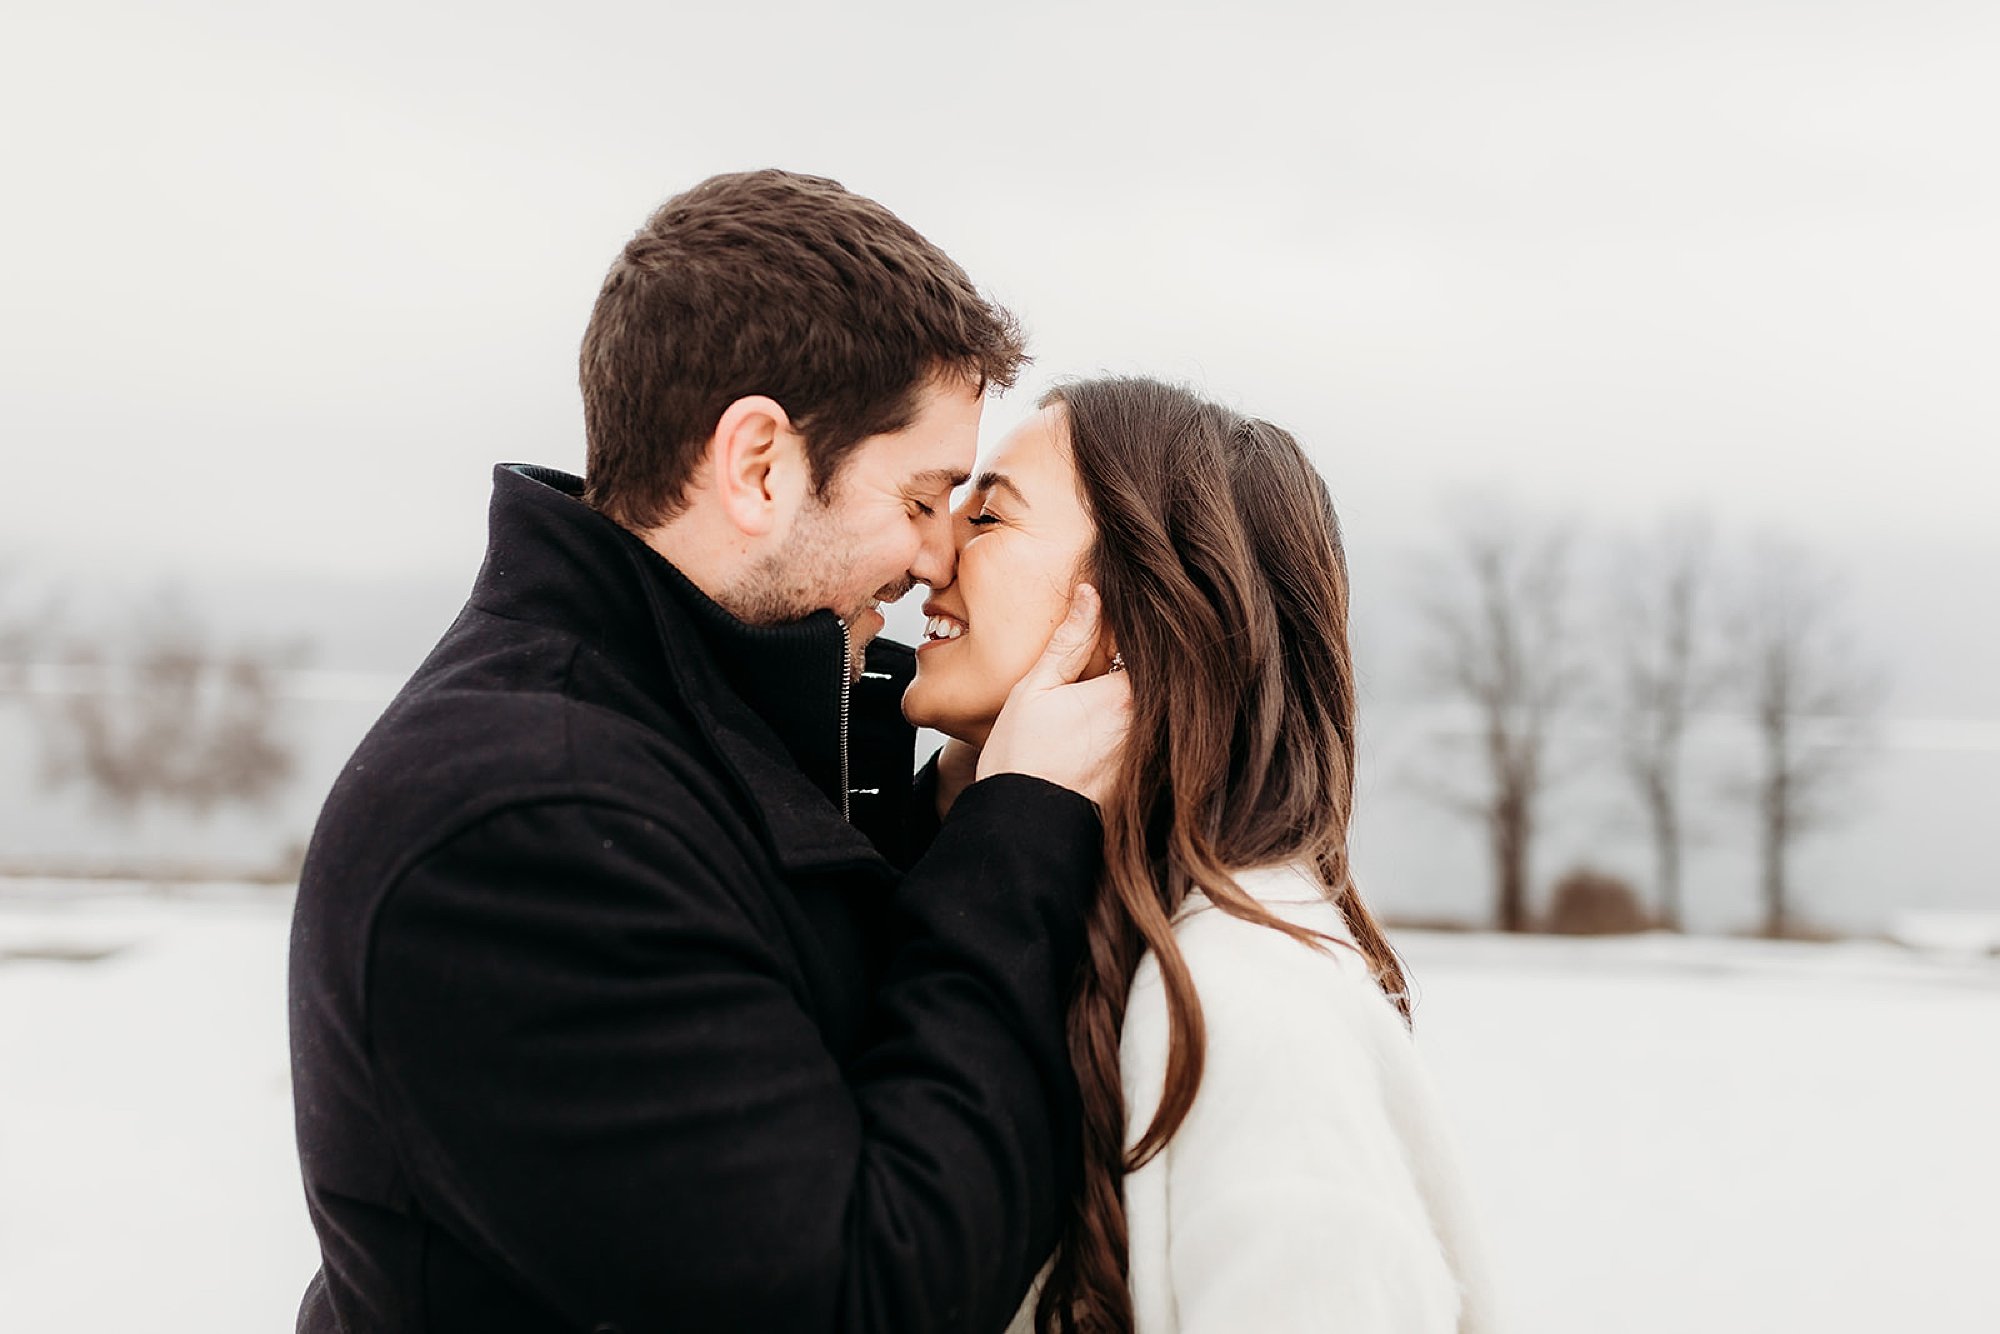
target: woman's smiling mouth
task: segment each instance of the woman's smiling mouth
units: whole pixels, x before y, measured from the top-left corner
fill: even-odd
[[[924,639],[926,645],[955,640],[967,633],[968,629],[965,623],[953,617],[933,612],[928,616]]]

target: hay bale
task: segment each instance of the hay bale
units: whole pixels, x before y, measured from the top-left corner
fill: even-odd
[[[1632,886],[1621,878],[1581,866],[1568,872],[1555,885],[1551,905],[1544,919],[1544,930],[1553,934],[1594,936],[1643,933],[1657,925]]]

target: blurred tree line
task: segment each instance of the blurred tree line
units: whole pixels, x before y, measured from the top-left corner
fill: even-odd
[[[1577,525],[1485,504],[1456,514],[1420,573],[1415,604],[1421,616],[1420,676],[1433,696],[1463,709],[1473,726],[1440,734],[1424,788],[1479,826],[1492,870],[1492,924],[1516,932],[1548,921],[1534,910],[1534,850],[1554,806],[1581,776],[1619,786],[1651,843],[1651,885],[1639,924],[1683,928],[1685,855],[1697,809],[1725,809],[1755,830],[1761,930],[1778,937],[1801,929],[1792,869],[1798,844],[1842,809],[1843,781],[1854,774],[1883,680],[1844,629],[1838,583],[1802,549],[1770,541],[1726,551],[1704,519],[1683,516],[1642,537],[1583,539]],[[53,596],[31,597],[15,565],[0,559],[0,698],[26,703],[42,778],[53,790],[80,789],[104,816],[130,823],[151,808],[200,820],[223,808],[268,806],[297,769],[298,748],[286,725],[285,678],[308,662],[300,643],[229,640],[170,591],[154,597],[116,623],[81,627]],[[1722,786],[1689,778],[1690,740],[1731,719],[1755,737],[1754,762]],[[1567,876],[1560,892],[1609,905],[1610,919],[1633,924],[1614,902],[1623,885],[1599,873]]]
[[[1885,679],[1845,629],[1838,581],[1802,548],[1767,539],[1726,554],[1705,517],[1690,515],[1669,520],[1648,536],[1585,541],[1575,523],[1484,505],[1454,516],[1451,540],[1423,564],[1416,598],[1424,620],[1419,674],[1433,696],[1467,709],[1475,724],[1473,737],[1441,736],[1437,759],[1454,778],[1422,777],[1423,787],[1482,826],[1492,869],[1492,923],[1507,931],[1532,930],[1532,852],[1551,803],[1570,780],[1587,775],[1618,784],[1642,820],[1652,849],[1651,907],[1641,923],[1679,931],[1684,925],[1683,869],[1693,806],[1721,803],[1749,820],[1756,840],[1760,931],[1775,938],[1802,931],[1791,867],[1798,843],[1842,809],[1843,782],[1856,773]],[[1712,791],[1690,788],[1688,746],[1696,731],[1725,718],[1745,723],[1754,739],[1754,764]],[[1580,868],[1558,888],[1599,915],[1618,882]]]
[[[300,642],[231,641],[192,611],[178,593],[163,591],[114,624],[86,627],[76,624],[53,594],[31,599],[17,570],[0,564],[0,694],[25,703],[37,749],[41,778],[51,790],[81,789],[102,815],[128,823],[153,807],[200,820],[227,806],[269,806],[296,769],[298,746],[284,723],[283,677],[304,665],[309,654]]]

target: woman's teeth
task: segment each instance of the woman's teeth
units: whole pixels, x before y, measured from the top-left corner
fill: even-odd
[[[948,617],[934,615],[928,618],[925,636],[927,640],[946,640],[959,638],[966,633],[967,627],[962,623]]]

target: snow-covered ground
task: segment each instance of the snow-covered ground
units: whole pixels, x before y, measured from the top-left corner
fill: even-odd
[[[1658,938],[1592,942],[1414,934],[1398,937],[1419,984],[1419,1036],[1457,1114],[1476,1188],[1484,1203],[1513,1327],[1522,1334],[1840,1334],[1921,1328],[1928,1334],[1992,1334],[2000,1316],[2000,962],[1916,956],[1889,946],[1783,946]],[[0,896],[0,1329],[199,1331],[203,1334],[284,1330],[317,1259],[291,1154],[283,1001],[285,896],[223,891],[170,902],[114,897],[70,905]]]

